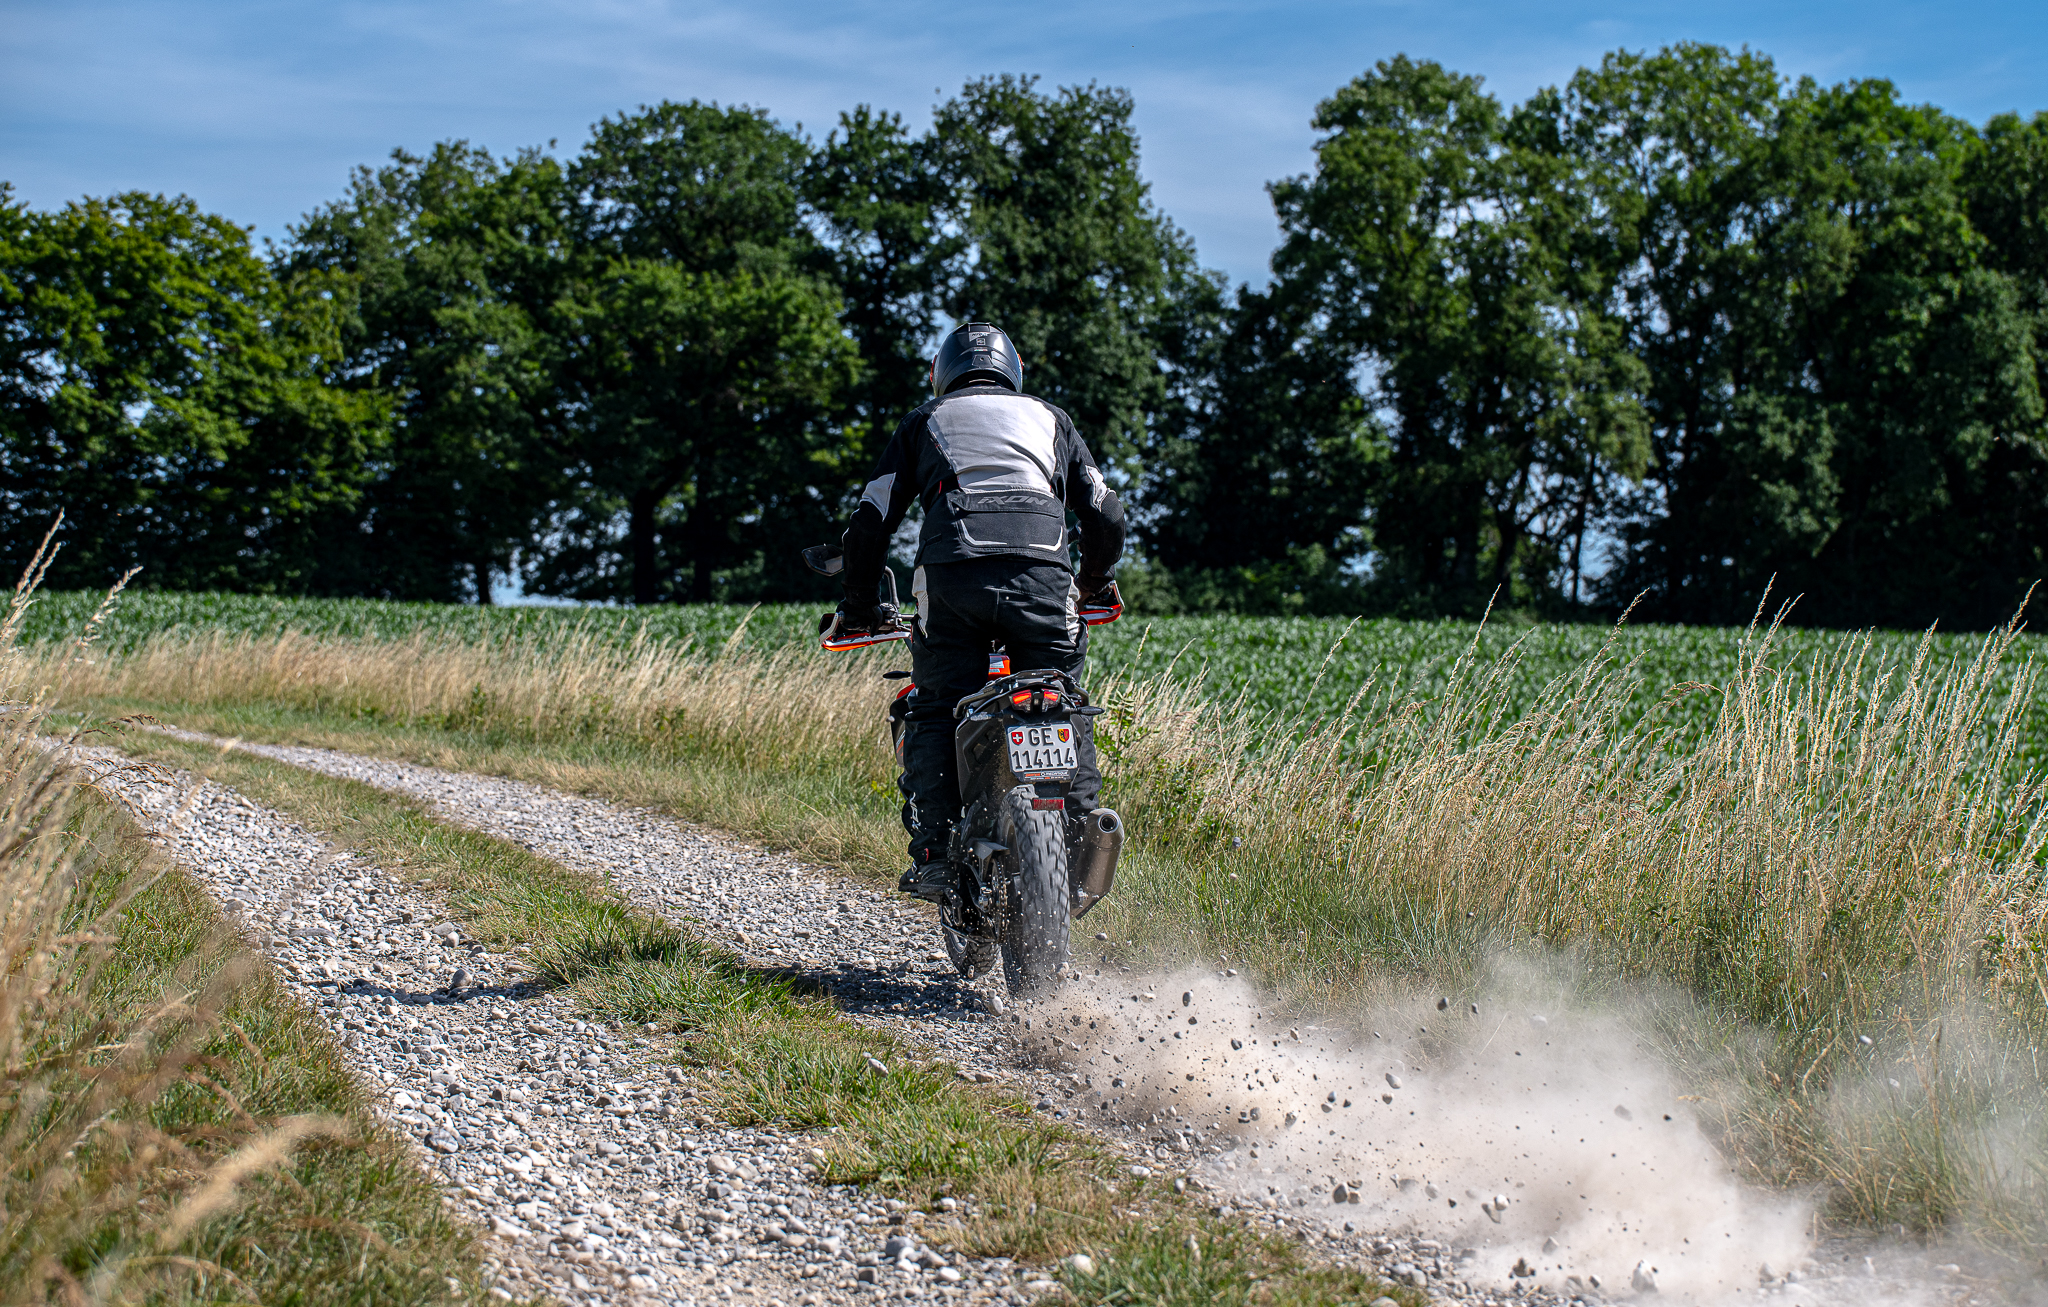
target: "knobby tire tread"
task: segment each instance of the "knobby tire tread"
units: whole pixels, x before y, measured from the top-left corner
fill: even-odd
[[[1004,933],[1002,952],[1006,980],[1013,994],[1027,996],[1048,991],[1070,964],[1071,934],[1068,865],[1063,814],[1055,810],[1039,810],[1031,807],[1035,792],[1031,786],[1018,786],[1005,795],[1001,809],[1000,840],[1008,849],[1017,871],[1009,928]]]

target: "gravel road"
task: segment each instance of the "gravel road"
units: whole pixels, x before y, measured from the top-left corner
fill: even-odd
[[[976,1217],[972,1200],[919,1213],[853,1188],[816,1185],[805,1168],[812,1140],[791,1131],[730,1128],[704,1110],[711,1074],[678,1067],[665,1040],[582,1021],[564,998],[528,984],[520,960],[470,942],[426,887],[380,869],[221,786],[139,767],[108,749],[78,751],[173,856],[192,869],[337,1031],[396,1126],[417,1140],[459,1207],[490,1232],[497,1297],[550,1296],[564,1304],[745,1302],[773,1307],[892,1299],[1023,1303],[1048,1288],[1039,1268],[942,1254],[924,1239]],[[832,872],[675,819],[519,782],[314,749],[242,744],[248,752],[426,800],[437,818],[518,843],[605,880],[624,896],[762,964],[791,968],[828,985],[851,1020],[886,1026],[977,1079],[999,1079],[1030,1093],[1042,1111],[1101,1132],[1137,1166],[1214,1190],[1218,1209],[1301,1240],[1315,1257],[1408,1281],[1442,1304],[1602,1302],[1602,1291],[1574,1284],[1563,1298],[1523,1281],[1512,1288],[1469,1283],[1471,1251],[1412,1235],[1353,1229],[1321,1188],[1287,1191],[1241,1175],[1237,1140],[1202,1136],[1163,1116],[1104,1111],[1081,1046],[1026,1033],[1027,1014],[1004,1011],[945,962],[928,909]],[[1841,1273],[1822,1263],[1764,1290],[1781,1303],[1893,1299],[1867,1279],[1858,1298],[1823,1292]],[[1912,1301],[1966,1301],[1969,1286],[1913,1284]]]

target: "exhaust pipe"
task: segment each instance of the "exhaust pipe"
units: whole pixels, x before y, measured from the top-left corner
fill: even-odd
[[[1075,919],[1082,917],[1111,890],[1123,840],[1123,823],[1115,810],[1097,807],[1084,818],[1082,837],[1076,847],[1075,864],[1072,870],[1073,901],[1071,916]]]

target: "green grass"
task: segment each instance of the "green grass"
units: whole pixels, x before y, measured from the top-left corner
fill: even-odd
[[[1159,1187],[1119,1176],[1115,1158],[1089,1137],[1039,1119],[1015,1096],[972,1086],[883,1033],[855,1026],[784,975],[753,969],[669,923],[635,911],[593,879],[514,844],[436,821],[414,800],[256,757],[139,731],[114,737],[133,755],[207,775],[390,870],[438,886],[476,939],[525,951],[540,977],[569,988],[583,1008],[603,1020],[663,1026],[677,1035],[682,1060],[713,1072],[719,1110],[735,1123],[833,1131],[818,1173],[821,1182],[869,1184],[921,1205],[943,1193],[976,1194],[982,1215],[949,1237],[963,1252],[1046,1261],[1083,1249],[1096,1255],[1098,1275],[1068,1278],[1074,1298],[1088,1304],[1167,1303],[1198,1307],[1367,1302],[1392,1289],[1376,1280],[1311,1268],[1289,1246],[1257,1238],[1196,1211]]]
[[[11,1201],[0,1203],[0,1302],[71,1301],[48,1272],[31,1271],[45,1255],[81,1285],[102,1265],[131,1258],[129,1284],[161,1303],[261,1303],[278,1307],[379,1307],[483,1299],[474,1231],[450,1218],[439,1190],[402,1141],[379,1125],[333,1038],[260,960],[246,952],[196,881],[161,862],[125,813],[106,799],[88,798],[76,824],[82,902],[107,902],[136,877],[154,878],[117,918],[118,941],[87,980],[69,1029],[127,1031],[149,1021],[168,995],[222,994],[218,1020],[188,1063],[170,1063],[172,1081],[109,1118],[66,1165],[33,1171],[31,1149],[12,1159],[0,1189]],[[339,1134],[301,1140],[282,1164],[242,1182],[240,1203],[206,1221],[173,1247],[157,1247],[151,1234],[174,1204],[206,1179],[207,1168],[283,1120],[312,1114],[339,1121]],[[63,1056],[60,1031],[50,1031],[26,1064],[41,1073]]]
[[[1303,718],[1338,712],[1366,683],[1423,698],[1443,691],[1454,662],[1471,648],[1489,663],[1517,644],[1521,651],[1509,689],[1515,707],[1533,706],[1553,679],[1582,667],[1613,633],[1607,626],[1376,619],[1134,616],[1091,632],[1091,680],[1146,679],[1171,671],[1198,685],[1204,697],[1241,703],[1244,711]],[[211,633],[273,635],[290,630],[327,639],[503,641],[587,631],[624,644],[640,634],[715,654],[739,631],[736,648],[757,653],[813,645],[816,615],[829,604],[659,606],[650,609],[462,606],[346,599],[287,599],[243,595],[137,591],[126,595],[98,640],[104,653],[128,653],[152,637]],[[1740,630],[1632,624],[1619,637],[1620,658],[1641,666],[1631,708],[1641,715],[1665,700],[1673,685],[1727,682],[1737,669]],[[26,642],[71,639],[99,602],[97,593],[63,592],[41,596],[24,630]],[[1840,641],[1839,632],[1791,628],[1781,635],[1780,662],[1795,672]],[[2048,766],[2048,697],[2031,704],[2019,765]],[[1677,725],[1695,735],[1710,727],[1714,702],[1696,695],[1675,707]],[[1932,650],[1936,665],[1973,658],[1980,636],[1937,635]],[[1875,644],[1879,653],[1908,654],[1919,645],[1918,632],[1879,632]],[[2040,652],[2040,637],[2023,636],[2013,667]]]
[[[731,605],[663,606],[651,608],[447,605],[352,599],[302,599],[233,594],[130,590],[102,630],[97,644],[109,653],[129,652],[154,635],[212,633],[272,635],[291,630],[324,638],[398,640],[420,635],[478,641],[578,630],[616,636],[623,642],[643,628],[654,638],[678,642],[692,638],[701,646],[717,646],[734,632],[750,609]],[[96,592],[72,591],[40,594],[21,635],[25,644],[73,639],[104,597]],[[751,650],[777,647],[815,634],[815,615],[832,605],[823,600],[818,605],[776,605],[759,608],[742,643]]]
[[[1090,921],[1140,964],[1229,963],[1312,1011],[1357,1014],[1417,990],[1452,994],[1483,986],[1506,956],[1563,968],[1593,1005],[1669,993],[1645,1034],[1707,1104],[1741,1175],[1822,1189],[1831,1215],[1855,1224],[1988,1230],[2013,1248],[2048,1248],[2046,1086],[2023,1054],[2048,1026],[2048,898],[2041,889],[2043,790],[2023,781],[2039,748],[2041,695],[2021,696],[2006,722],[2006,692],[2027,683],[2030,639],[1962,668],[1955,640],[1919,646],[1793,631],[1764,653],[1743,632],[1676,633],[1703,642],[1695,654],[1657,630],[1621,632],[1618,663],[1583,663],[1568,684],[1552,673],[1596,634],[1581,628],[1533,631],[1515,656],[1451,668],[1471,629],[1379,623],[1352,627],[1343,646],[1396,635],[1413,695],[1392,686],[1342,731],[1215,705],[1191,712],[1185,690],[1099,672],[1109,798],[1133,824],[1117,892]],[[94,669],[105,713],[143,709],[204,731],[334,747],[513,776],[663,809],[881,877],[901,867],[893,769],[879,727],[881,657],[830,659],[801,651],[726,659],[618,656],[558,642],[477,645],[295,642],[275,653],[196,639]],[[1312,685],[1332,622],[1247,623],[1278,641],[1245,674]],[[1925,1093],[1838,1114],[1869,1059],[1923,1065],[1940,1055]],[[1929,1042],[1962,1013],[1986,1032],[1981,1042]],[[1991,1139],[2028,1160],[2019,1168],[1983,1164]],[[1168,645],[1132,642],[1129,663],[1173,657]],[[1645,714],[1651,686],[1692,687]],[[1180,629],[1227,635],[1230,622],[1188,618]]]

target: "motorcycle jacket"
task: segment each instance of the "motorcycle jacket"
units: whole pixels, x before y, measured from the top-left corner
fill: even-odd
[[[1080,527],[1082,576],[1104,577],[1121,555],[1125,531],[1123,509],[1066,413],[1046,401],[979,379],[923,404],[898,427],[869,480],[844,540],[844,583],[849,600],[873,603],[889,539],[914,500],[924,506],[916,565],[921,566],[996,556],[1015,556],[1069,565],[1065,513],[1071,508]]]

